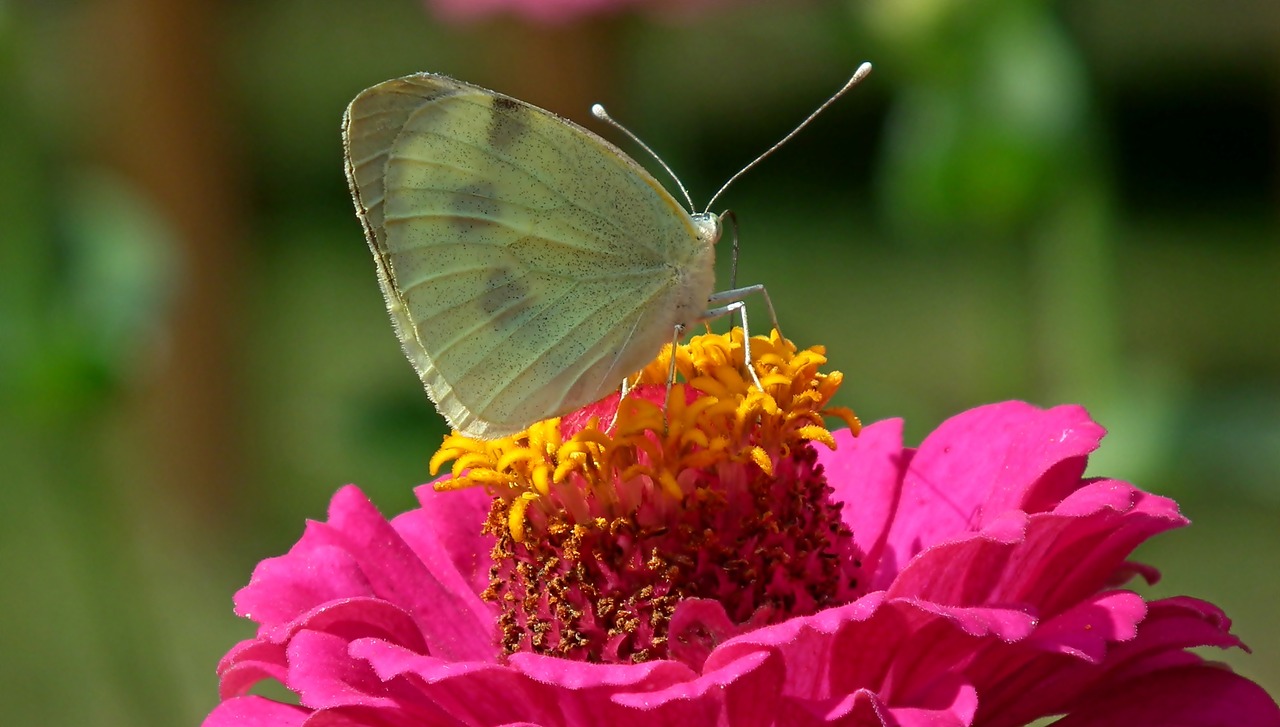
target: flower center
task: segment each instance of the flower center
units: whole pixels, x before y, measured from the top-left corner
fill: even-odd
[[[777,335],[752,338],[753,364],[764,390],[744,376],[741,330],[728,333],[700,335],[675,350],[678,378],[664,409],[671,352],[669,345],[639,376],[637,386],[622,399],[617,394],[567,417],[539,422],[517,436],[486,442],[451,434],[431,461],[433,473],[450,460],[454,477],[436,486],[445,489],[482,485],[496,497],[485,529],[497,537],[487,597],[500,605],[501,644],[508,653],[528,651],[594,662],[635,662],[658,658],[697,658],[697,641],[725,635],[678,612],[689,603],[713,603],[724,612],[714,621],[740,631],[848,601],[856,585],[857,559],[852,538],[819,466],[813,442],[835,447],[822,417],[839,416],[857,433],[859,422],[848,409],[827,406],[843,376],[817,371],[826,360],[821,347],[801,351]]]

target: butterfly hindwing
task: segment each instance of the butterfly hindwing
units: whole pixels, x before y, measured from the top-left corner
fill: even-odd
[[[648,174],[616,148],[582,128],[529,104],[440,76],[421,74],[375,86],[353,100],[344,122],[349,179],[379,267],[380,280],[401,342],[436,405],[454,427],[474,436],[495,437],[597,400],[652,357],[693,305],[700,310],[713,286],[711,247],[699,239],[687,214]]]

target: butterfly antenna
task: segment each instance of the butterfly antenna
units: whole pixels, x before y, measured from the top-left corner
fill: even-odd
[[[871,63],[864,62],[857,69],[847,82],[789,133],[729,179],[712,197],[706,208],[708,211],[713,208],[715,202],[737,179],[757,165],[785,144],[828,107],[861,81],[872,71]]]
[[[667,164],[647,145],[636,135],[611,117],[602,105],[598,103],[592,106],[591,113],[597,118],[609,124],[622,132],[654,158],[674,181],[686,200],[691,215],[696,211],[690,195],[679,179]]]

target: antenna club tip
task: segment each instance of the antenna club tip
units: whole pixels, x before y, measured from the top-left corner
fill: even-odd
[[[859,83],[867,77],[872,70],[872,64],[869,62],[862,62],[857,68],[846,84],[845,90]]]
[[[608,120],[608,115],[603,105],[599,103],[594,103],[590,109],[591,114],[597,118],[603,120]]]

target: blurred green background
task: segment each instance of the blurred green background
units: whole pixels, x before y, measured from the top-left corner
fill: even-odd
[[[406,509],[444,430],[395,343],[343,177],[338,125],[345,103],[366,85],[417,70],[440,71],[523,98],[599,129],[586,110],[598,100],[660,152],[701,201],[835,89],[861,60],[876,63],[872,77],[722,198],[742,219],[741,281],[768,284],[787,335],[802,345],[822,343],[847,379],[840,397],[867,421],[904,416],[912,443],[954,412],[1001,399],[1084,403],[1111,432],[1091,469],[1177,498],[1196,525],[1145,545],[1138,556],[1165,571],[1154,595],[1193,594],[1223,606],[1256,654],[1227,654],[1234,667],[1280,694],[1280,485],[1280,5],[1271,0],[1062,0],[883,0],[733,3],[683,12],[622,11],[546,27],[507,17],[454,25],[417,0],[0,0],[0,507],[0,700],[9,724],[194,725],[215,704],[217,659],[252,628],[231,614],[231,597],[260,559],[285,551],[340,484],[358,482],[389,515]]]

